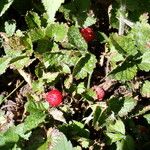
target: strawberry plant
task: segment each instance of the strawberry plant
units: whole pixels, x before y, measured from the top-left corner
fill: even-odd
[[[144,150],[149,149],[150,127],[150,106],[149,102],[150,94],[150,79],[149,75],[150,67],[150,36],[149,1],[129,0],[116,0],[112,1],[96,0],[97,1],[89,0],[43,0],[39,1],[35,0],[30,1],[8,0],[0,2],[0,94],[0,149],[9,150],[68,150],[95,150],[99,149],[103,150],[107,149],[118,150]]]

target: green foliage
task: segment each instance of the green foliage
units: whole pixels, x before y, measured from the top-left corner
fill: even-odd
[[[55,20],[55,16],[56,12],[64,1],[65,0],[56,0],[58,1],[52,0],[42,0],[42,2],[48,16],[48,22],[53,22]]]
[[[0,2],[0,17],[5,13],[12,4],[14,0],[4,0]]]
[[[141,1],[137,0],[94,1],[86,0],[44,0],[40,1],[34,0],[28,0],[24,1],[16,0],[1,0],[0,5],[0,21],[1,25],[0,30],[0,149],[9,150],[19,150],[24,149],[29,150],[33,149],[42,150],[55,150],[108,149],[127,150],[144,149],[149,143],[150,105],[147,104],[150,97],[150,83],[149,79],[150,63],[150,27],[148,15],[150,11],[149,6],[150,2],[146,0]],[[61,105],[53,109],[45,99],[46,93],[50,90],[55,88],[62,92],[63,98]],[[92,26],[95,34],[95,40],[87,43],[80,32],[80,29],[84,28]],[[105,91],[105,95],[104,100],[98,101],[96,92],[93,86],[101,86]],[[144,122],[140,120],[143,116]]]
[[[146,80],[143,84],[141,88],[141,92],[142,96],[146,97],[150,97],[150,81]]]
[[[87,75],[92,73],[94,68],[95,68],[95,65],[97,61],[94,55],[88,54],[86,54],[86,55],[80,58],[77,63],[75,67],[74,66],[73,74],[76,79],[80,79],[80,78],[82,79],[86,77]]]
[[[87,49],[87,44],[83,37],[81,35],[78,28],[74,26],[71,26],[68,31],[68,39],[70,44],[71,44],[80,51],[86,51]]]

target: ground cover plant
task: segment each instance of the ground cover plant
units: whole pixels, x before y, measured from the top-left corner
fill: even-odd
[[[150,144],[150,73],[150,21],[149,17],[150,9],[150,0],[107,0],[27,0],[23,1],[17,0],[1,0],[0,3],[0,105],[0,150],[142,150],[149,150]]]

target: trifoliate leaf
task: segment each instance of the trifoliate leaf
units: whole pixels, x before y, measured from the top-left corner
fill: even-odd
[[[138,66],[140,69],[141,70],[148,72],[150,71],[150,52],[148,51],[149,52],[145,52],[142,56],[141,58],[143,59],[141,61],[139,65],[138,63]]]
[[[96,64],[97,61],[95,56],[91,54],[86,54],[85,56],[81,57],[79,61],[77,63],[73,70],[73,74],[76,79],[84,79],[87,75],[92,73],[94,68],[95,68]]]
[[[4,14],[11,5],[12,4],[14,0],[6,0],[8,1],[5,0],[1,0],[0,3],[0,17]]]
[[[55,15],[57,11],[61,5],[64,1],[65,0],[56,0],[58,1],[54,0],[42,0],[42,2],[48,16],[48,22],[53,22],[55,19]]]
[[[12,36],[15,32],[16,28],[16,21],[14,20],[9,20],[11,21],[6,21],[5,24],[5,31],[8,36]]]
[[[78,28],[74,26],[71,26],[68,31],[68,35],[69,43],[76,47],[79,51],[87,51],[87,47],[88,49],[86,41],[84,39],[81,35]]]
[[[49,38],[54,38],[54,41],[58,42],[62,42],[67,37],[67,33],[68,29],[67,25],[63,24],[55,23],[56,24],[51,24],[47,26],[46,31],[46,36],[51,37]]]
[[[146,80],[142,86],[140,91],[141,91],[142,96],[149,98],[150,98],[150,81]]]
[[[26,15],[25,19],[27,24],[30,30],[31,29],[36,28],[40,28],[41,26],[41,22],[40,18],[37,13],[33,12],[34,11],[29,11]]]

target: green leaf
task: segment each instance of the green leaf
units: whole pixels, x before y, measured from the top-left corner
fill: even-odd
[[[79,94],[83,94],[81,93],[85,92],[86,88],[85,87],[84,82],[83,82],[79,83],[79,85],[77,87],[77,93]]]
[[[64,1],[65,0],[56,0],[58,1],[54,0],[42,0],[42,2],[48,16],[48,22],[53,22],[55,19],[55,15],[57,11],[61,5]]]
[[[109,75],[113,76],[115,79],[123,81],[128,81],[134,78],[137,72],[137,66],[131,61],[127,61],[127,60],[121,64],[121,66],[116,67]]]
[[[150,114],[147,114],[143,116],[147,121],[149,125],[150,123]]]
[[[86,41],[84,39],[81,35],[78,28],[74,26],[71,26],[68,31],[68,35],[69,43],[76,47],[79,51],[87,51],[88,46],[87,45]]]
[[[131,31],[131,35],[132,34],[135,41],[136,41],[136,45],[139,51],[142,53],[148,52],[150,49],[150,47],[148,45],[150,37],[150,25],[145,21],[141,22],[137,22],[133,27]]]
[[[16,28],[16,21],[14,20],[9,20],[11,21],[6,21],[5,24],[5,31],[8,36],[12,36],[15,32]]]
[[[125,127],[124,123],[120,120],[115,120],[117,121],[113,124],[108,124],[107,128],[107,132],[117,133],[121,133],[121,134],[125,135]]]
[[[142,86],[140,91],[141,91],[142,96],[149,98],[150,98],[150,81],[146,80]]]
[[[87,77],[87,75],[92,73],[96,65],[96,63],[97,61],[95,56],[91,54],[86,54],[86,55],[80,58],[73,70],[73,74],[76,79],[85,79],[83,78]]]
[[[32,84],[32,88],[34,92],[39,93],[40,93],[40,94],[44,92],[44,83],[42,79],[38,79],[40,80],[33,81]]]
[[[101,107],[99,106],[97,106],[94,113],[93,124],[94,127],[96,128],[98,125],[99,119],[101,115],[102,111]]]
[[[65,64],[69,66],[74,66],[79,59],[79,57],[80,55],[78,51],[73,51],[72,50],[68,51],[54,52],[43,54],[43,61],[46,68],[54,66],[56,67],[61,66],[63,67],[63,64]]]
[[[148,72],[150,71],[150,52],[148,52],[150,51],[146,52],[142,55],[141,59],[142,59],[140,63],[139,65],[138,63],[138,66],[140,69],[141,70]]]
[[[49,38],[54,38],[54,41],[59,42],[61,42],[67,38],[67,36],[68,28],[66,24],[62,24],[56,23],[55,24],[51,24],[47,26],[46,31],[46,36],[51,37]]]
[[[49,106],[48,102],[44,101],[36,101],[34,95],[30,96],[29,94],[28,99],[28,101],[25,105],[26,111],[29,112],[33,112],[33,113],[37,111],[43,112],[48,110]]]
[[[5,73],[6,69],[10,66],[9,65],[11,58],[9,57],[10,58],[5,57],[1,57],[3,58],[0,58],[0,75],[4,73]]]
[[[126,97],[122,98],[112,98],[109,102],[109,107],[110,107],[112,111],[114,111],[116,115],[117,115],[117,114],[121,117],[125,116],[134,109],[137,104],[137,101],[131,97]]]
[[[136,100],[131,97],[125,97],[124,101],[123,106],[119,112],[118,113],[119,116],[122,117],[126,115],[134,109],[137,104],[137,100]]]
[[[87,14],[89,9],[90,9],[90,0],[86,0],[86,2],[83,0],[73,0],[75,1],[71,1],[64,5],[63,4],[59,10],[60,11],[63,13],[64,13],[64,15],[65,19],[71,21],[75,24],[77,25],[75,26],[83,26],[83,25],[86,20],[88,16]]]
[[[133,37],[134,36],[129,34],[126,36],[120,36],[116,34],[114,34],[114,35],[110,37],[112,43],[115,47],[118,52],[124,55],[131,55],[135,56],[133,55],[137,54],[138,50],[137,52],[136,42]]]
[[[119,134],[111,133],[106,133],[106,135],[109,139],[111,144],[112,143],[113,143],[121,140],[125,138],[125,135],[124,135],[117,133]]]
[[[11,5],[12,4],[14,0],[1,0],[0,3],[0,17],[4,14]]]
[[[96,23],[96,18],[89,16],[89,18],[88,16],[84,22],[83,27],[85,28],[90,26]]]
[[[45,29],[41,28],[33,28],[35,29],[31,29],[28,34],[29,34],[30,37],[33,43],[34,42],[44,38],[45,36]]]
[[[32,11],[31,11],[27,12],[27,13],[25,17],[25,20],[30,30],[31,29],[36,28],[40,28],[41,26],[41,22],[40,18],[38,14]]]
[[[31,130],[37,127],[38,127],[38,125],[44,122],[46,117],[46,114],[40,111],[35,110],[35,112],[30,113],[29,117],[28,115],[24,122],[24,131],[26,132]]]
[[[115,144],[117,144],[117,150],[135,150],[135,144],[133,138],[129,135],[128,134],[125,138],[120,141],[119,141]]]
[[[73,150],[73,147],[70,141],[68,141],[66,137],[63,133],[56,129],[52,129],[50,132],[48,137],[51,139],[49,144],[49,148],[47,149],[52,150]]]

